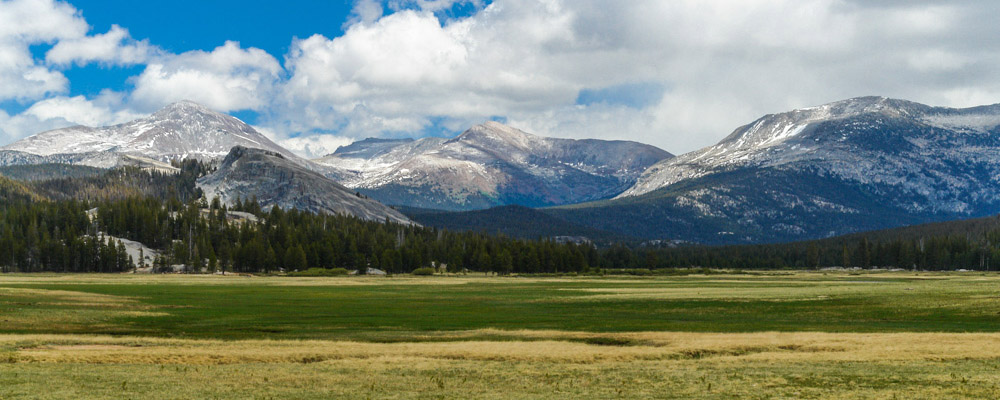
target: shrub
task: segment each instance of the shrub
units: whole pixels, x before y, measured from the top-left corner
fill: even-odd
[[[418,268],[411,272],[411,274],[415,275],[428,276],[432,275],[436,272],[433,268],[427,267],[420,267],[422,268]]]
[[[330,276],[344,276],[348,275],[348,270],[344,268],[334,268],[330,269],[322,268],[310,268],[304,271],[292,272],[287,275],[294,276],[305,276],[309,277]]]

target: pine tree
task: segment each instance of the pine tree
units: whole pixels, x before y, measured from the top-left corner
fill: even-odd
[[[306,255],[300,244],[286,250],[284,265],[285,269],[291,271],[301,271],[307,269],[307,264]]]

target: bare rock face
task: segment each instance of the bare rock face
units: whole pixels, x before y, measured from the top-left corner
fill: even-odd
[[[241,146],[266,149],[283,155],[289,158],[296,158],[292,153],[271,141],[247,124],[234,117],[213,111],[201,105],[186,100],[168,106],[147,117],[119,125],[98,128],[77,126],[42,132],[3,147],[2,150],[10,150],[45,156],[61,154],[89,154],[110,153],[131,155],[161,161],[191,158],[206,160],[226,155],[233,146]]]
[[[657,163],[644,173],[635,185],[610,202],[583,209],[558,211],[573,221],[590,219],[596,228],[634,231],[643,230],[646,237],[688,239],[706,243],[743,243],[809,239],[912,224],[997,214],[1000,210],[1000,105],[959,109],[932,107],[907,101],[877,97],[863,97],[763,117],[737,129],[718,144]]]
[[[216,171],[199,179],[198,184],[209,200],[217,196],[223,201],[232,204],[238,198],[247,199],[255,196],[263,206],[276,205],[283,208],[293,208],[316,213],[341,214],[351,215],[367,220],[412,223],[409,219],[395,210],[355,192],[297,163],[287,159],[284,155],[267,150],[236,146],[225,157]]]
[[[672,155],[655,147],[634,142],[620,141],[558,139],[536,136],[495,122],[474,126],[453,139],[433,138],[392,140],[368,139],[340,148],[334,153],[313,161],[330,168],[328,175],[350,187],[368,194],[388,204],[455,210],[480,209],[498,205],[514,204],[530,206],[550,206],[610,198],[630,187],[647,167]]]

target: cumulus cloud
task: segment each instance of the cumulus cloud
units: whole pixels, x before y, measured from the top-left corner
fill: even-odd
[[[377,0],[357,0],[352,9],[352,14],[348,20],[344,23],[344,27],[347,27],[358,24],[369,24],[375,21],[382,16],[384,11],[381,2]]]
[[[875,2],[856,0],[636,0],[611,4],[602,0],[477,0],[357,0],[340,37],[315,36],[292,40],[288,54],[274,55],[230,41],[213,50],[166,54],[151,44],[131,39],[125,29],[115,26],[107,32],[87,37],[89,28],[73,7],[49,0],[0,2],[0,99],[53,100],[7,121],[52,118],[111,120],[136,110],[148,112],[175,100],[192,99],[221,111],[256,110],[262,115],[257,123],[268,129],[276,140],[304,154],[323,155],[350,138],[425,135],[430,128],[459,130],[497,116],[520,128],[543,135],[639,140],[679,153],[714,143],[736,128],[764,114],[865,95],[885,95],[937,105],[961,107],[1000,102],[1000,26],[994,22],[1000,3],[981,1],[951,2]],[[135,88],[121,95],[120,105],[93,105],[108,111],[86,109],[99,99],[64,97],[68,83],[58,68],[94,62],[112,65],[145,64],[143,72],[130,81]],[[43,65],[30,56],[30,44],[53,43]],[[470,6],[477,11],[465,18],[444,18],[451,10]]]
[[[59,128],[67,126],[65,120],[41,120],[32,116],[21,114],[11,115],[0,109],[0,143],[9,143],[38,132]]]
[[[0,99],[35,103],[17,115],[4,114],[2,118],[4,143],[44,130],[76,124],[105,125],[135,118],[172,102],[187,99],[199,102],[220,111],[257,110],[267,106],[274,99],[274,88],[283,70],[279,62],[271,55],[260,49],[240,47],[238,42],[228,42],[210,51],[192,51],[179,54],[167,53],[143,40],[134,40],[125,28],[115,24],[105,33],[88,35],[90,27],[75,8],[66,3],[49,0],[0,1]],[[66,97],[70,83],[60,70],[97,62],[106,66],[146,65],[142,73],[130,79],[134,89],[127,93],[104,92],[90,98],[82,96]],[[36,45],[52,45],[42,61],[31,55],[31,47]]]
[[[46,61],[53,64],[64,65],[75,63],[79,65],[85,65],[91,62],[97,62],[107,65],[132,65],[142,63],[146,61],[158,51],[146,41],[137,41],[132,39],[127,30],[117,25],[113,25],[107,33],[59,41],[46,54]]]
[[[131,99],[139,109],[151,110],[179,100],[191,100],[223,112],[248,109],[257,110],[265,107],[272,100],[274,87],[278,81],[282,68],[276,59],[265,51],[254,48],[242,49],[238,42],[229,41],[212,51],[191,51],[176,55],[163,56],[149,63],[141,74],[134,79],[135,88],[131,94]]]
[[[311,159],[318,158],[333,153],[338,147],[345,146],[355,141],[352,139],[331,134],[321,134],[283,138],[272,135],[268,135],[270,139],[285,148],[303,157]]]
[[[517,110],[537,109],[574,101],[579,87],[560,76],[558,69],[543,60],[547,56],[539,47],[567,40],[569,33],[565,18],[554,8],[536,5],[529,10],[512,9],[517,14],[511,19],[526,17],[534,28],[525,30],[520,26],[495,26],[472,18],[453,21],[443,25],[430,11],[405,10],[383,17],[374,23],[353,25],[343,36],[331,39],[318,35],[294,42],[286,62],[289,78],[282,91],[283,111],[305,130],[334,127],[370,129],[369,134],[402,129],[418,130],[428,122],[430,117],[468,118],[502,114]],[[486,8],[487,18],[494,18],[504,10]],[[368,121],[356,121],[350,117],[369,116]],[[359,136],[367,133],[350,130],[345,134]]]
[[[64,39],[81,37],[85,35],[89,27],[74,8],[64,3],[47,0],[15,0],[11,1],[0,1],[0,100],[34,100],[53,93],[65,92],[69,83],[64,75],[36,62],[30,52],[30,46]]]
[[[378,17],[351,25],[341,37],[315,36],[294,42],[285,64],[289,77],[281,93],[279,124],[296,130],[331,129],[350,137],[398,135],[401,130],[418,131],[440,121],[474,121],[500,116],[524,129],[545,135],[634,139],[680,152],[711,144],[738,127],[764,114],[870,94],[907,98],[936,105],[963,106],[999,102],[1000,72],[990,66],[1000,54],[995,40],[984,46],[982,37],[995,37],[998,29],[987,17],[991,3],[897,3],[832,0],[663,1],[639,0],[609,5],[598,0],[498,0],[466,19],[442,20],[434,14],[455,5],[454,1],[398,1],[385,3],[396,12],[382,17],[381,3],[359,2],[379,5]]]
[[[707,97],[723,96],[731,78],[745,78],[757,83],[755,76],[740,77],[724,70],[755,55],[746,49],[766,49],[770,52],[802,52],[812,55],[845,50],[856,28],[848,16],[822,10],[834,8],[834,1],[790,2],[675,2],[637,1],[610,8],[598,1],[559,1],[499,0],[469,18],[441,22],[431,10],[406,9],[371,22],[352,25],[343,36],[331,39],[319,35],[295,42],[285,64],[290,77],[283,91],[283,117],[302,130],[336,127],[348,136],[383,135],[405,129],[417,131],[438,119],[480,120],[499,115],[537,127],[541,135],[568,136],[564,129],[591,137],[620,137],[629,133],[597,127],[635,126],[632,138],[675,148],[700,146],[721,136],[719,118],[703,118],[718,110],[717,101],[701,104],[702,116],[676,115],[653,108],[669,104],[662,96],[686,96],[712,89]],[[613,98],[576,102],[615,89],[619,99],[640,99],[641,110],[631,111],[602,104]],[[762,57],[760,65],[751,65],[754,74],[781,62]],[[613,114],[632,119],[607,124]],[[688,121],[690,125],[677,126],[675,121]],[[648,121],[646,126],[637,126],[635,121]]]
[[[31,46],[53,44],[53,63],[63,63],[55,60],[65,55],[67,62],[84,60],[84,50],[93,50],[93,43],[87,35],[90,27],[75,8],[66,3],[49,0],[13,0],[0,2],[0,101],[36,102],[20,113],[12,115],[0,109],[0,142],[7,143],[41,131],[77,124],[100,125],[119,122],[137,116],[121,108],[121,95],[106,90],[90,101],[81,96],[65,97],[70,82],[61,72],[42,60],[35,59],[31,52]],[[98,35],[98,40],[116,39],[118,44],[129,42],[127,32],[116,27],[105,35]],[[117,58],[106,51],[98,57],[104,62],[122,63],[121,57],[129,53],[118,51]],[[81,50],[70,49],[70,45],[81,45]]]
[[[106,90],[91,99],[81,96],[55,96],[36,102],[19,114],[10,115],[0,110],[0,143],[12,142],[39,132],[76,125],[95,126],[105,126],[117,124],[140,118],[143,114],[133,112],[123,104],[124,98],[122,93]]]
[[[75,38],[85,35],[90,28],[75,8],[68,4],[51,0],[10,0],[0,2],[0,36],[6,40],[14,39],[31,43],[49,41],[64,38]]]
[[[62,96],[46,99],[35,103],[21,114],[34,117],[40,120],[64,120],[68,123],[95,127],[118,124],[139,118],[142,114],[136,114],[122,107],[122,97],[120,93],[104,91],[93,100],[89,100],[83,96],[66,97]]]

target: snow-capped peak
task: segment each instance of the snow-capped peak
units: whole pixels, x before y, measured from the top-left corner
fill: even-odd
[[[874,139],[859,139],[864,135],[880,132],[904,135],[906,131],[878,128],[889,121],[902,121],[919,126],[940,128],[955,132],[982,133],[1000,126],[1000,105],[961,109],[934,107],[904,100],[872,96],[855,98],[776,114],[770,114],[737,129],[717,144],[658,163],[647,170],[635,185],[618,197],[641,195],[686,180],[745,165],[782,165],[813,158],[827,162],[835,158],[856,157],[849,149],[869,143]],[[833,123],[835,128],[818,128],[823,124]],[[905,141],[924,139],[918,138],[898,138]],[[876,139],[883,142],[889,138]]]
[[[98,128],[74,127],[53,130],[39,133],[4,147],[4,149],[43,155],[110,151],[162,160],[191,158],[206,159],[224,156],[233,147],[239,145],[276,151],[288,157],[295,158],[293,154],[274,143],[245,123],[234,117],[214,111],[202,105],[189,101],[180,101],[167,106],[149,116],[118,125]]]
[[[333,154],[314,161],[341,171],[334,177],[349,187],[366,190],[368,194],[387,203],[421,207],[455,209],[471,209],[511,203],[535,205],[565,204],[611,197],[628,187],[647,166],[672,155],[654,147],[633,142],[589,140],[585,141],[540,137],[497,122],[489,121],[470,128],[452,139],[428,138],[413,140],[364,140],[339,149]]]

